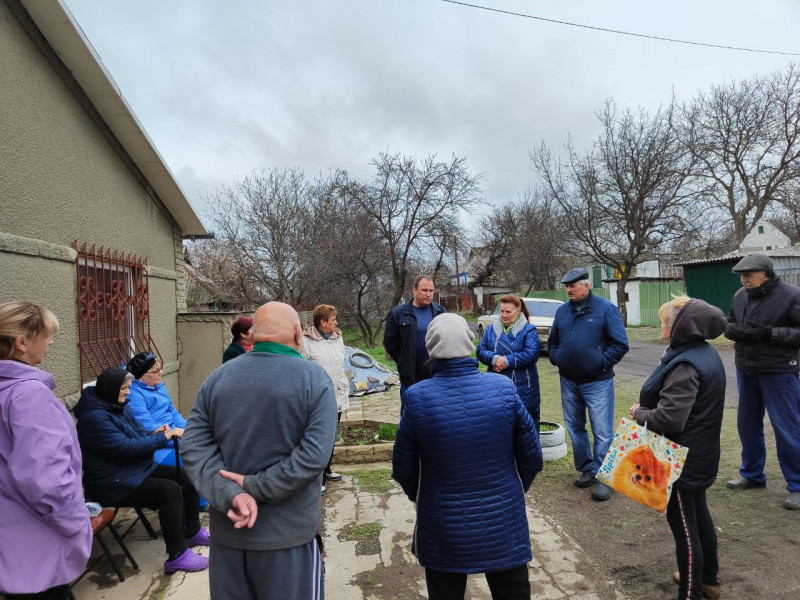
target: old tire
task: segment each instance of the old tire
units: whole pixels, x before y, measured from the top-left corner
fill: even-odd
[[[548,447],[542,447],[542,456],[544,461],[548,461],[557,460],[562,458],[566,456],[568,451],[566,443],[565,442],[559,445]]]
[[[565,443],[565,432],[564,427],[557,423],[542,421],[540,425],[545,424],[549,426],[555,426],[555,428],[547,431],[540,431],[539,433],[540,441],[542,448],[556,447]]]

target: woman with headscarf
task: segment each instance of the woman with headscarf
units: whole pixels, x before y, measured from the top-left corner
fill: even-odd
[[[0,591],[7,599],[28,598],[59,600],[69,598],[69,583],[82,574],[91,551],[92,533],[89,514],[84,501],[81,478],[82,462],[74,422],[64,406],[52,392],[56,385],[52,375],[36,367],[45,357],[59,326],[57,318],[49,310],[27,302],[0,303],[0,490]]]
[[[252,350],[254,344],[253,321],[252,317],[240,316],[234,320],[231,326],[231,332],[233,336],[233,340],[223,354],[222,362],[224,363],[243,354]]]
[[[88,494],[99,503],[110,506],[145,507],[157,509],[168,556],[164,564],[165,573],[204,570],[208,565],[208,559],[193,552],[190,547],[211,545],[209,532],[199,522],[199,497],[183,470],[179,468],[179,485],[175,480],[176,468],[155,464],[153,454],[157,449],[165,448],[174,431],[163,426],[151,433],[142,428],[127,403],[127,398],[134,375],[121,368],[111,367],[99,375],[95,386],[85,388],[74,410],[77,419],[78,436],[84,459],[84,481]]]
[[[491,327],[487,328],[478,346],[477,357],[480,362],[489,366],[490,370],[511,378],[514,382],[520,397],[534,421],[538,430],[540,419],[540,393],[538,372],[536,365],[540,352],[540,341],[535,327],[529,323],[529,313],[523,301],[517,295],[504,295],[497,300],[500,306],[500,316]]]
[[[726,330],[727,319],[721,310],[701,300],[680,296],[662,305],[659,310],[663,339],[670,341],[659,364],[641,388],[639,403],[630,406],[630,416],[639,423],[690,449],[680,477],[674,483],[666,514],[675,541],[678,570],[673,577],[679,585],[678,599],[719,598],[717,535],[706,501],[706,491],[716,480],[720,457],[720,439],[725,395],[726,377],[723,364],[716,350],[706,340],[718,337]]]

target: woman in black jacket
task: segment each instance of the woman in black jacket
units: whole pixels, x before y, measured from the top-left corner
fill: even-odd
[[[659,365],[643,385],[638,403],[630,407],[630,416],[639,423],[690,449],[681,476],[674,484],[666,515],[675,540],[678,569],[674,576],[679,585],[678,599],[719,598],[717,536],[706,500],[706,491],[716,479],[720,456],[720,438],[726,382],[724,367],[717,352],[706,340],[718,337],[725,331],[727,322],[723,312],[701,300],[681,296],[661,306],[659,311],[663,338],[669,342]]]
[[[134,375],[120,368],[112,366],[99,375],[95,386],[85,388],[74,410],[77,420],[78,438],[83,456],[84,484],[93,499],[105,505],[157,509],[168,556],[164,566],[165,573],[204,570],[208,565],[208,558],[195,554],[190,547],[211,545],[209,532],[199,521],[199,496],[181,469],[180,486],[175,480],[175,468],[153,462],[153,454],[156,449],[165,447],[173,434],[166,424],[151,434],[142,428],[126,401]]]

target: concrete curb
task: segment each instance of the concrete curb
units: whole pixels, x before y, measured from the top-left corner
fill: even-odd
[[[339,464],[357,464],[377,462],[391,462],[394,442],[384,442],[368,445],[346,446],[336,446],[334,449],[334,463]],[[365,419],[351,420],[345,422],[349,425],[379,425],[384,422]]]

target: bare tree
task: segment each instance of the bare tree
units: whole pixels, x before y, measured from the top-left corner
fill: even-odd
[[[388,249],[370,217],[342,191],[347,189],[347,174],[338,170],[329,180],[317,182],[313,214],[307,225],[308,231],[305,239],[307,263],[304,272],[313,302],[335,304],[342,320],[356,323],[363,337],[371,347],[377,344],[385,317],[391,307],[392,280]]]
[[[699,95],[691,102],[681,106],[681,119],[675,122],[681,141],[697,161],[693,174],[701,186],[707,187],[712,206],[725,212],[732,221],[737,242],[742,240],[757,221],[762,218],[772,201],[786,201],[788,186],[800,177],[800,69],[791,63],[787,68],[768,77],[759,77],[712,86],[708,93]]]
[[[306,301],[308,294],[302,274],[304,263],[299,242],[304,234],[309,214],[309,207],[313,205],[312,188],[299,168],[275,168],[255,172],[239,181],[232,187],[224,186],[212,194],[209,200],[209,217],[220,240],[224,242],[226,250],[234,258],[234,264],[245,266],[257,277],[254,283],[268,298],[296,304]]]
[[[190,267],[194,272],[187,283],[187,303],[192,304],[193,299],[208,299],[212,302],[228,304],[236,310],[249,310],[267,300],[258,286],[259,275],[255,267],[243,254],[231,251],[224,241],[214,239],[195,242],[192,247],[190,257]]]
[[[482,199],[480,185],[484,175],[472,175],[466,164],[466,158],[453,156],[449,161],[440,161],[434,154],[423,159],[384,152],[370,163],[377,169],[373,181],[368,184],[352,184],[347,187],[347,193],[361,208],[371,221],[388,248],[393,282],[392,302],[398,304],[407,290],[410,264],[418,253],[422,253],[422,242],[431,235],[432,228],[438,224],[443,226],[456,220],[460,210],[467,210]]]
[[[617,300],[623,319],[627,324],[627,312],[625,306],[625,289],[635,263],[644,255],[665,247],[682,238],[695,227],[691,200],[697,193],[686,185],[693,163],[691,154],[679,142],[675,131],[670,125],[673,109],[672,104],[651,115],[642,110],[635,114],[628,109],[618,116],[614,103],[609,100],[598,114],[602,129],[592,149],[579,156],[569,141],[566,145],[567,155],[565,160],[554,160],[544,143],[531,156],[534,168],[539,175],[547,193],[557,202],[569,234],[564,241],[574,255],[613,266],[621,275],[617,288]]]

